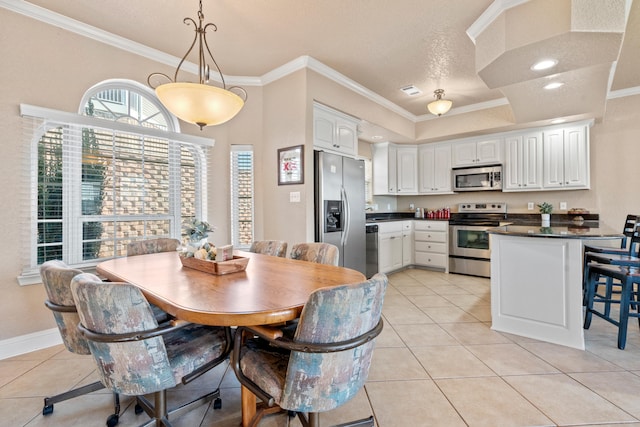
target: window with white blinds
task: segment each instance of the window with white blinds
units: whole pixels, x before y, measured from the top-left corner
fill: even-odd
[[[32,168],[31,191],[37,197],[31,203],[32,219],[29,225],[33,242],[22,276],[29,276],[45,261],[59,259],[77,267],[94,265],[101,260],[126,255],[126,245],[132,241],[154,237],[180,237],[182,222],[193,217],[204,218],[203,200],[206,194],[202,177],[206,176],[205,147],[213,145],[211,140],[168,131],[172,118],[158,107],[158,103],[126,88],[109,92],[97,90],[87,99],[85,116],[25,105],[20,106],[25,126],[25,136],[29,141]],[[119,112],[111,107],[105,107],[105,98],[112,105],[113,93],[119,93]]]
[[[254,238],[254,196],[253,147],[250,145],[231,145],[231,168],[231,227],[232,243],[235,247],[248,249]]]

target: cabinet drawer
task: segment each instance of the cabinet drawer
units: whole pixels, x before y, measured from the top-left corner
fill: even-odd
[[[444,243],[438,243],[417,241],[414,243],[415,251],[420,252],[427,252],[445,254],[447,253],[447,245]]]
[[[446,243],[447,239],[447,232],[437,231],[415,231],[414,238],[416,242],[420,241],[435,242]]]
[[[420,230],[427,231],[425,230],[442,231],[448,231],[448,221],[423,221],[419,220],[415,221],[414,228],[416,230]]]
[[[429,253],[423,252],[415,252],[415,263],[419,265],[435,267],[443,268],[447,269],[448,256],[444,254]]]

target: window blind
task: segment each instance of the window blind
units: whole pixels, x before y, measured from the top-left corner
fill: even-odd
[[[134,125],[27,106],[22,106],[25,133],[30,149],[32,167],[29,194],[36,194],[36,201],[27,208],[33,213],[25,228],[33,238],[25,265],[23,276],[37,272],[37,266],[50,259],[63,259],[66,263],[79,267],[92,265],[101,260],[126,255],[126,246],[129,242],[149,237],[180,237],[183,219],[201,215],[205,195],[201,177],[206,176],[205,151],[211,140]]]
[[[231,152],[231,225],[232,243],[235,247],[242,248],[248,248],[254,240],[254,193],[253,148],[251,145],[231,145]]]

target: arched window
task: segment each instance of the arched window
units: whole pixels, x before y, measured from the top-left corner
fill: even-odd
[[[60,259],[74,266],[92,265],[101,260],[126,255],[126,245],[130,242],[151,237],[180,237],[182,223],[189,218],[207,219],[204,207],[206,167],[206,147],[214,144],[208,139],[180,134],[177,120],[164,109],[151,90],[135,82],[120,80],[108,80],[88,89],[81,102],[79,115],[22,105],[21,112],[32,128],[32,164],[37,164],[32,178],[37,200],[32,228],[35,238],[28,268],[32,270],[47,260]]]

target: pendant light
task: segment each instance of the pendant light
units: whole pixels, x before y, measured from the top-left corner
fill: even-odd
[[[195,29],[195,34],[193,42],[177,67],[173,79],[162,73],[153,73],[148,76],[147,82],[155,91],[160,101],[169,111],[182,120],[199,126],[201,130],[206,126],[222,124],[233,118],[242,109],[247,98],[247,93],[243,88],[236,86],[226,87],[224,77],[209,48],[206,38],[206,32],[210,27],[213,31],[217,31],[217,27],[212,23],[208,23],[203,26],[204,18],[202,10],[202,0],[199,1],[198,24],[191,18],[187,17],[182,21],[187,25],[193,25]],[[198,83],[184,82],[178,82],[178,72],[195,45],[198,42],[198,79]],[[209,85],[210,69],[205,53],[207,53],[220,78],[222,87]],[[169,82],[155,86],[151,81],[158,77]],[[242,96],[234,92],[239,92]]]
[[[438,89],[434,91],[435,102],[433,101],[427,105],[427,109],[433,114],[437,116],[441,116],[443,114],[447,113],[450,109],[452,105],[452,101],[441,98],[444,96],[444,89]]]

